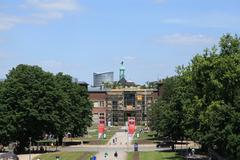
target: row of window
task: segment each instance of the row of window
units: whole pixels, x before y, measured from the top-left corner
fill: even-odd
[[[94,101],[93,104],[94,107],[105,107],[105,105],[104,101]],[[135,100],[133,99],[129,100],[131,99],[129,99],[125,101],[125,106],[132,105],[134,108],[135,106]],[[115,107],[119,105],[122,105],[122,103],[120,104],[118,104],[118,101],[112,101],[112,106]],[[141,101],[137,100],[136,104],[139,105],[143,105],[145,104],[144,100]],[[147,102],[149,105],[152,101],[152,97],[147,97]]]

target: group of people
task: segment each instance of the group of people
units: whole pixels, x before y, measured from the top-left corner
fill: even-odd
[[[117,142],[117,137],[113,138],[113,144],[116,144]]]
[[[117,160],[118,156],[117,150],[116,152],[115,150],[114,156],[114,160]],[[108,153],[106,152],[104,156],[105,160],[108,160]]]

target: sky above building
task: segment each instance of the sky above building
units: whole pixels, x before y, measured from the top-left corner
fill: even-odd
[[[113,71],[115,81],[119,78],[119,69],[121,61],[124,61],[126,70],[126,79],[142,84],[148,81],[158,80],[170,76],[175,75],[175,68],[179,65],[187,65],[195,54],[200,53],[206,48],[209,48],[218,43],[220,37],[226,33],[239,34],[240,30],[240,0],[125,0],[25,0],[0,0],[0,79],[5,77],[8,72],[19,64],[39,65],[45,70],[54,73],[63,72],[72,76],[82,81],[92,84],[93,72],[102,72]]]

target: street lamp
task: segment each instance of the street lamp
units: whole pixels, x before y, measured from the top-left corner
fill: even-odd
[[[31,160],[31,144],[32,146],[31,141],[31,137],[29,137],[29,143],[30,141],[29,146],[29,160]]]

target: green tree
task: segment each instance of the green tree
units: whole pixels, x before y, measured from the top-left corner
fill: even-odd
[[[4,144],[10,141],[19,141],[20,145],[19,150],[23,151],[25,146],[27,146],[29,137],[36,139],[41,138],[43,131],[47,132],[49,129],[48,123],[51,119],[51,112],[53,109],[50,98],[51,94],[54,90],[53,86],[54,86],[53,82],[54,78],[52,74],[45,72],[40,68],[36,66],[19,65],[11,70],[7,76],[7,79],[3,83],[1,87],[0,94],[0,114],[1,118],[0,123],[0,132],[1,140]]]
[[[183,68],[181,71],[182,78],[186,81],[185,85],[191,93],[184,97],[186,103],[185,103],[183,108],[184,112],[185,126],[186,130],[185,134],[190,136],[191,138],[200,142],[205,148],[212,148],[226,156],[235,159],[240,158],[238,153],[240,148],[239,143],[233,143],[239,141],[239,127],[236,125],[240,118],[235,115],[239,115],[239,104],[240,72],[240,41],[237,36],[233,37],[227,34],[222,37],[219,44],[220,52],[218,54],[215,46],[210,50],[206,49],[203,55],[196,55],[187,69]],[[235,146],[235,150],[231,149]]]
[[[215,150],[230,159],[240,159],[240,126],[239,128],[240,120],[240,39],[237,35],[233,36],[226,34],[221,39],[219,43],[219,52],[215,46],[211,49],[205,49],[203,54],[198,54],[192,59],[190,64],[186,67],[182,66],[178,67],[177,76],[169,78],[163,82],[164,90],[163,95],[152,107],[150,117],[150,126],[159,133],[173,137],[179,138],[181,135],[201,143],[204,149],[210,148]]]
[[[7,76],[7,78],[0,86],[0,137],[1,135],[0,143],[7,143],[10,141],[19,141],[19,152],[24,151],[24,147],[28,146],[29,137],[32,137],[32,141],[42,139],[43,134],[50,133],[58,137],[61,144],[63,136],[67,131],[75,135],[81,135],[85,132],[87,127],[91,124],[91,112],[92,106],[88,98],[87,90],[76,83],[72,82],[72,77],[61,73],[57,74],[56,76],[48,72],[43,71],[39,66],[19,65],[17,67],[12,69]]]
[[[57,121],[53,121],[54,123],[55,129],[54,133],[59,136],[58,137],[60,145],[62,143],[62,139],[65,133],[68,132],[72,133],[74,135],[83,135],[86,131],[87,127],[91,125],[91,121],[92,113],[91,115],[92,106],[88,98],[88,94],[86,88],[82,87],[77,83],[73,83],[72,81],[72,77],[68,75],[64,75],[60,73],[55,76],[57,77],[56,78],[57,94],[59,98],[56,102],[56,109],[54,113],[55,118],[56,117]]]
[[[181,77],[176,76],[174,77],[166,78],[163,82],[163,94],[161,98],[159,98],[157,102],[153,104],[148,113],[149,113],[148,118],[149,116],[149,124],[152,129],[157,131],[159,137],[167,137],[173,140],[183,139],[184,135],[183,134],[183,127],[182,129],[183,118],[181,94],[181,88],[179,88],[180,78]]]

